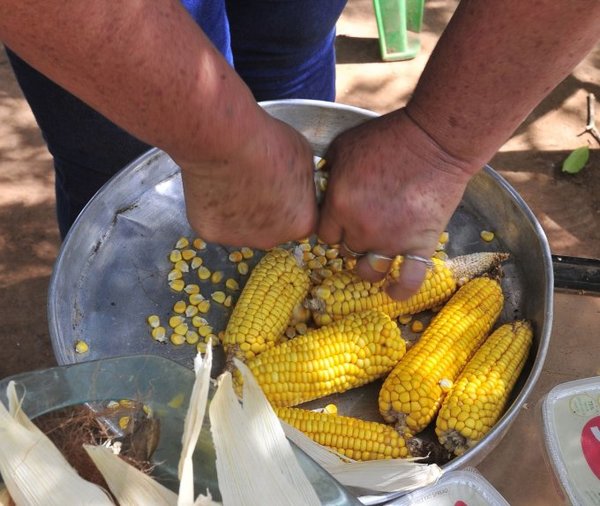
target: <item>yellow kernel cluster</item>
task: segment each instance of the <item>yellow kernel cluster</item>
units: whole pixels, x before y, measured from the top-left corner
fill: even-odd
[[[179,237],[167,255],[171,267],[166,276],[167,283],[172,291],[181,294],[181,298],[175,301],[170,309],[170,314],[164,317],[164,324],[158,314],[151,314],[146,319],[152,339],[161,343],[170,343],[177,346],[185,344],[198,346],[204,338],[207,342],[210,338],[216,345],[219,341],[205,317],[211,312],[211,302],[225,310],[234,306],[236,294],[240,289],[240,284],[236,277],[241,273],[246,274],[250,269],[246,261],[254,257],[254,250],[245,247],[230,254],[230,259],[236,262],[236,266],[229,269],[212,269],[206,264],[208,244],[200,238]]]

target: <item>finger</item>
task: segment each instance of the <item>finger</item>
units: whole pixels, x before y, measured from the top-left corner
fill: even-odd
[[[404,300],[415,294],[422,285],[426,275],[428,266],[426,262],[412,258],[405,257],[400,267],[399,274],[386,288],[386,291],[390,297],[396,300]],[[427,259],[423,257],[415,257],[420,258]]]
[[[365,255],[364,257],[359,260],[356,266],[356,271],[359,276],[364,279],[371,282],[376,282],[385,278],[392,265],[393,257],[370,252]]]
[[[317,229],[317,235],[322,241],[328,244],[338,244],[342,242],[343,234],[343,229],[332,216],[325,201],[320,213]]]
[[[340,252],[343,257],[357,259],[365,255],[365,252],[359,251],[358,248],[351,247],[344,238],[340,245]]]

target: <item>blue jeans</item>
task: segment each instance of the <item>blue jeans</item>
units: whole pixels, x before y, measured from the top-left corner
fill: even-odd
[[[181,0],[186,8],[217,47],[249,86],[258,101],[287,98],[307,98],[333,101],[335,97],[335,24],[347,0]],[[55,170],[57,213],[60,232],[63,238],[82,209],[100,187],[122,168],[149,149],[148,145],[133,137],[38,72],[7,47],[7,53],[19,84],[31,108],[53,158]]]

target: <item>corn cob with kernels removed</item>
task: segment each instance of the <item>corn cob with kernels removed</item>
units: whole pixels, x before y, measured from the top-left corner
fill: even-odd
[[[283,335],[296,305],[304,299],[309,289],[310,281],[307,274],[290,252],[280,248],[276,248],[266,253],[253,270],[233,310],[222,340],[226,353],[245,359],[251,358],[275,345]]]
[[[497,280],[485,277],[472,279],[458,290],[434,318],[419,340],[406,354],[385,380],[379,394],[379,408],[381,414],[387,422],[395,422],[397,429],[414,435],[424,429],[434,418],[439,408],[446,389],[445,383],[454,381],[464,366],[484,340],[500,313],[503,305],[503,296],[500,284]]]
[[[372,310],[353,314],[330,325],[309,331],[305,334],[275,346],[246,362],[263,391],[273,406],[292,406],[334,393],[340,393],[364,385],[387,374],[405,354],[406,344],[396,323],[383,312]]]
[[[432,258],[433,267],[428,269],[425,280],[417,293],[405,301],[397,301],[388,296],[384,289],[386,284],[399,276],[403,257],[396,258],[387,279],[374,283],[363,280],[353,271],[343,271],[323,280],[321,284],[311,289],[311,297],[308,304],[312,311],[314,321],[318,325],[324,325],[351,313],[368,309],[380,309],[393,318],[401,315],[414,314],[434,307],[446,302],[459,287],[467,281],[492,269],[508,258],[508,254],[495,252],[481,252],[444,260]]]
[[[531,324],[525,320],[504,324],[492,333],[467,364],[443,401],[436,422],[436,433],[441,444],[456,455],[461,455],[485,436],[502,414],[509,395],[526,361],[532,342],[533,334]]]
[[[405,439],[393,427],[381,423],[327,413],[320,413],[297,408],[282,407],[274,409],[277,415],[283,421],[301,431],[315,442],[351,459],[364,461],[370,460],[411,457]]]

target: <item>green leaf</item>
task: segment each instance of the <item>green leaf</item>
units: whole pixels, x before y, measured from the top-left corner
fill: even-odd
[[[569,155],[564,161],[562,167],[562,171],[572,174],[576,174],[582,170],[586,164],[589,158],[589,151],[590,151],[588,146],[584,146],[574,150]]]

